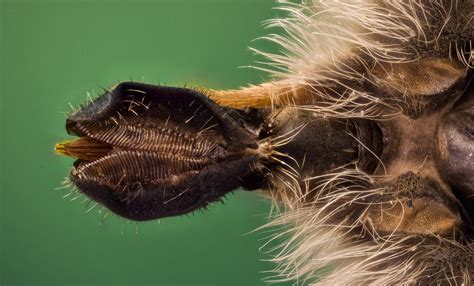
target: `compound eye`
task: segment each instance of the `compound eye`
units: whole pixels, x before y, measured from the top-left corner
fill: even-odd
[[[441,167],[454,190],[456,195],[469,213],[471,220],[474,219],[474,125],[474,84],[471,83],[466,93],[459,101],[450,114],[446,118],[443,124],[443,129],[438,143],[441,148]]]

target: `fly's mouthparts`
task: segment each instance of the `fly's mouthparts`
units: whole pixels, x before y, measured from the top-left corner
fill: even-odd
[[[93,161],[98,159],[108,154],[113,148],[111,145],[99,141],[92,138],[86,137],[80,137],[74,140],[69,140],[61,142],[55,145],[55,153],[61,154],[80,159],[88,161]]]
[[[259,182],[264,183],[262,175],[263,166],[258,151],[257,134],[241,119],[246,118],[235,110],[219,106],[197,91],[183,88],[175,88],[129,82],[125,82],[86,105],[66,119],[66,128],[68,133],[80,137],[75,140],[58,143],[55,147],[57,153],[77,158],[70,175],[71,180],[81,192],[104,205],[114,212],[124,217],[135,220],[147,220],[184,214],[206,206],[238,188],[255,189],[261,187],[252,181],[259,176]]]

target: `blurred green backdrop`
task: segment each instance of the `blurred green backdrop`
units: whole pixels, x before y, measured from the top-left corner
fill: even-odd
[[[0,0],[0,72],[1,141],[0,285],[262,285],[263,271],[271,269],[274,265],[260,261],[268,257],[258,251],[264,235],[246,234],[265,222],[269,204],[256,194],[240,192],[228,197],[225,205],[215,205],[209,211],[189,216],[137,224],[113,216],[103,220],[96,210],[86,213],[90,205],[62,198],[68,190],[54,190],[68,173],[73,160],[55,155],[52,150],[55,143],[67,138],[64,128],[64,113],[70,110],[68,103],[77,105],[86,99],[86,93],[99,94],[102,87],[108,87],[120,81],[132,79],[171,85],[198,84],[213,88],[236,88],[242,85],[261,82],[264,75],[251,69],[237,69],[255,60],[247,49],[253,39],[265,34],[259,22],[274,17],[273,0],[194,1],[190,0],[149,1],[113,0],[42,1]]]

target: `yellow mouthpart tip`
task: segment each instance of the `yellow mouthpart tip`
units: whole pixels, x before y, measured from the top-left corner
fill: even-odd
[[[56,144],[55,143],[54,150],[57,154],[65,155],[69,155],[66,150],[67,150],[67,146],[73,142],[73,140],[66,140]]]
[[[54,148],[55,152],[58,154],[69,156],[76,158],[85,160],[92,161],[104,156],[110,152],[113,148],[113,146],[106,143],[101,142],[91,138],[85,137],[80,137],[74,140],[67,140],[56,144]]]

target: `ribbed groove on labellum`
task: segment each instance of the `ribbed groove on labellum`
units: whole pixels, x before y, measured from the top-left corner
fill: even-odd
[[[103,183],[110,186],[117,186],[140,181],[142,183],[158,183],[173,176],[176,176],[198,170],[209,164],[209,160],[205,158],[191,158],[178,155],[168,154],[159,154],[140,151],[119,151],[110,154],[95,161],[80,165],[75,172],[82,179],[91,180]]]
[[[182,88],[174,88],[130,82],[122,83],[86,105],[69,117],[66,122],[66,128],[69,134],[79,136],[76,140],[63,142],[56,145],[57,152],[78,158],[69,177],[79,190],[94,200],[101,203],[119,215],[136,220],[146,220],[189,213],[219,199],[227,193],[241,186],[246,186],[247,178],[260,169],[256,168],[258,159],[254,151],[248,151],[257,146],[255,139],[249,131],[241,126],[240,122],[233,117],[232,110],[223,108],[214,104],[205,96],[194,90]]]
[[[139,150],[154,151],[162,153],[184,154],[187,156],[197,157],[204,156],[211,151],[215,144],[201,137],[179,132],[179,130],[160,127],[151,127],[131,125],[110,125],[105,128],[96,123],[78,124],[78,129],[86,134],[90,137],[111,145],[123,148]]]

